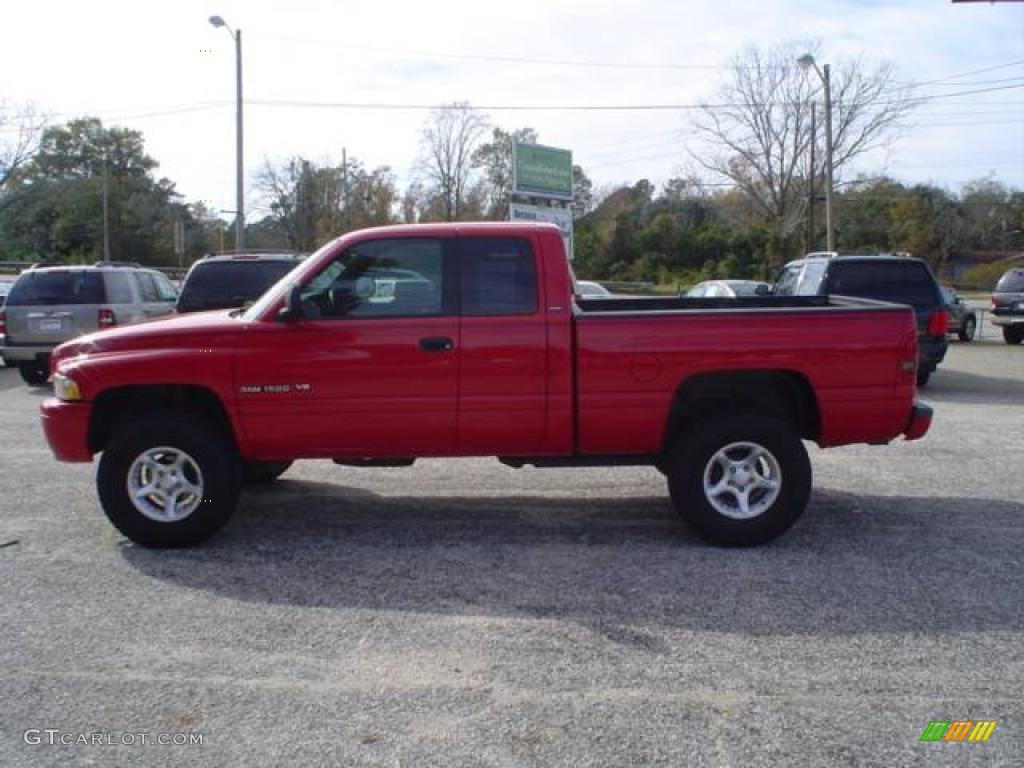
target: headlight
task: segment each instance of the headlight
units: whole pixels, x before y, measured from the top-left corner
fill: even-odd
[[[54,393],[57,398],[64,401],[77,401],[81,399],[81,394],[77,383],[72,379],[62,374],[57,373],[53,375],[52,380]]]

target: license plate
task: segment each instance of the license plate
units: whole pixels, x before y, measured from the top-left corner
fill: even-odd
[[[60,331],[62,328],[62,321],[58,318],[54,319],[49,318],[45,319],[40,319],[38,322],[38,327],[40,331]]]

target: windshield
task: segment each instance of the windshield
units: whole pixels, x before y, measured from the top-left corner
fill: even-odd
[[[106,301],[102,274],[93,270],[61,270],[44,272],[27,272],[21,275],[11,290],[7,302],[9,306],[64,305],[81,304],[102,304]]]

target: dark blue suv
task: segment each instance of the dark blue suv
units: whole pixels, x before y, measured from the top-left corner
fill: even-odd
[[[788,263],[780,273],[773,289],[774,295],[841,295],[910,305],[916,312],[919,343],[917,381],[923,387],[945,356],[948,346],[947,334],[949,323],[948,309],[938,283],[925,261],[907,256],[877,255],[873,256],[853,256],[809,257]]]

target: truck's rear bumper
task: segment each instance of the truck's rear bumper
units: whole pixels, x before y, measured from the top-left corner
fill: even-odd
[[[42,361],[48,358],[56,345],[38,346],[2,345],[0,348],[0,356],[5,362],[10,363]]]
[[[92,454],[88,445],[88,433],[91,403],[71,403],[52,398],[48,398],[41,403],[40,410],[42,425],[48,443],[57,460],[68,462],[92,462]]]
[[[991,312],[989,317],[991,324],[998,326],[1008,326],[1024,324],[1024,314],[1012,315],[1005,314],[1003,315],[997,315]]]
[[[924,436],[929,429],[932,421],[933,414],[933,410],[930,406],[920,403],[915,402],[912,408],[911,415],[904,433],[905,439],[909,441],[918,439]]]

